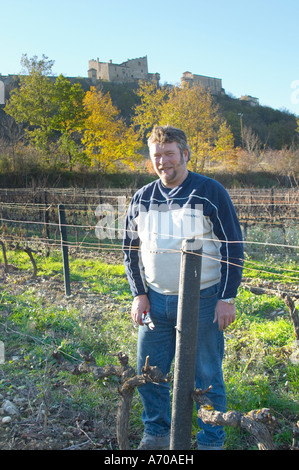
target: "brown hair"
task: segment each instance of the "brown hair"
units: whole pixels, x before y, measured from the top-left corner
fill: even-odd
[[[154,143],[164,144],[165,143],[176,142],[179,148],[182,155],[184,150],[188,150],[188,161],[191,153],[187,141],[186,134],[180,129],[168,125],[166,126],[155,126],[148,140],[148,146]]]

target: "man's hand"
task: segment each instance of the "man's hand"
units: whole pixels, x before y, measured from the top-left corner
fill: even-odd
[[[230,325],[230,324],[234,322],[236,317],[236,310],[235,305],[230,304],[221,300],[219,300],[216,305],[215,312],[214,322],[215,324],[218,320],[219,330],[222,330],[226,328]]]
[[[141,295],[134,297],[134,298],[131,309],[131,316],[134,322],[139,323],[137,324],[142,324],[142,316],[144,311],[149,312],[150,310],[150,303],[147,295],[145,294],[146,295]]]

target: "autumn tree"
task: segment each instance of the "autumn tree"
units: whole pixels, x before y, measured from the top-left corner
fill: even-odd
[[[226,121],[223,121],[220,125],[217,135],[217,137],[212,155],[212,160],[216,160],[217,162],[221,162],[229,168],[234,168],[237,163],[237,150],[234,145],[234,137],[231,130]]]
[[[87,116],[82,129],[82,142],[85,147],[85,152],[89,159],[91,165],[97,164],[102,172],[114,172],[121,164],[127,165],[134,169],[135,162],[139,157],[137,153],[141,146],[141,144],[132,128],[127,127],[119,115],[119,111],[112,103],[111,98],[109,93],[104,94],[93,86],[86,94],[83,102]]]
[[[146,139],[155,125],[159,124],[161,117],[161,112],[168,95],[168,90],[164,87],[160,88],[156,83],[146,81],[144,82],[140,82],[136,94],[140,97],[141,103],[135,107],[135,114],[133,118],[133,124],[136,128],[142,140]]]
[[[191,149],[191,162],[188,164],[191,170],[201,172],[204,168],[206,161],[221,161],[232,166],[236,159],[233,135],[225,120],[220,117],[219,109],[210,93],[200,86],[194,87],[189,86],[168,88],[159,88],[154,84],[147,82],[143,82],[140,86],[138,93],[141,99],[140,105],[136,106],[135,111],[134,124],[138,127],[140,134],[143,138],[148,136],[155,124],[164,125],[169,124],[181,128],[186,133],[189,145]]]
[[[223,121],[220,116],[218,105],[214,101],[212,96],[209,91],[200,86],[189,86],[187,85],[181,88],[175,87],[171,93],[168,100],[163,106],[160,121],[161,124],[170,124],[180,128],[185,131],[191,151],[191,155],[190,168],[194,171],[203,171],[205,164],[208,159],[212,159],[217,160],[224,157],[224,151],[231,150],[231,144],[233,147],[233,137],[227,134],[231,131],[226,127],[221,127]],[[220,153],[220,141],[217,134],[226,131],[226,144],[222,147]]]

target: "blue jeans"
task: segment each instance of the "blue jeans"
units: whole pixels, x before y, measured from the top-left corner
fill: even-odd
[[[195,383],[196,388],[205,390],[212,384],[212,390],[206,394],[213,403],[215,409],[226,412],[226,396],[222,370],[222,362],[224,350],[224,333],[219,331],[217,323],[213,323],[215,308],[217,302],[218,284],[201,291],[200,300],[198,336]],[[178,299],[177,295],[163,295],[150,289],[148,295],[151,306],[150,315],[156,327],[151,331],[146,325],[139,327],[137,355],[137,367],[139,375],[147,357],[149,355],[149,365],[158,367],[164,374],[168,374],[175,354],[176,327]],[[146,433],[156,436],[164,436],[170,432],[171,420],[169,384],[157,384],[149,383],[141,386],[138,390],[144,408],[142,418]],[[222,426],[213,426],[205,424],[198,418],[198,424],[201,430],[197,435],[198,444],[214,446],[222,446],[225,438],[225,433]]]

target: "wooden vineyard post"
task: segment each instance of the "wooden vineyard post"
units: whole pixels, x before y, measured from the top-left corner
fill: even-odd
[[[59,211],[59,226],[61,237],[61,242],[63,261],[64,284],[65,286],[65,295],[67,296],[71,295],[70,282],[69,260],[68,253],[67,236],[66,221],[65,214],[64,205],[60,204],[58,207]]]
[[[185,240],[182,246],[181,264],[178,307],[176,347],[173,392],[172,415],[172,419],[170,439],[170,449],[175,450],[186,450],[190,449],[192,424],[193,402],[192,395],[195,385],[195,372],[198,329],[198,319],[200,299],[200,288],[202,253],[202,240]]]

